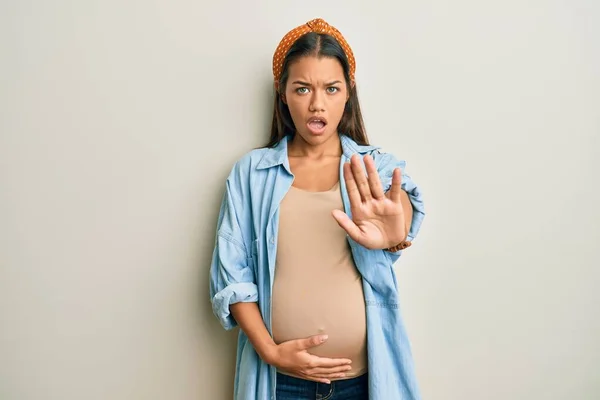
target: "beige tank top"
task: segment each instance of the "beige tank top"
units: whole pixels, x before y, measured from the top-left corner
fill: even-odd
[[[332,358],[348,358],[352,360],[352,370],[348,371],[346,379],[361,375],[367,371],[366,344],[366,312],[361,275],[356,269],[346,237],[346,233],[337,223],[330,213],[334,209],[344,210],[338,182],[334,188],[325,192],[311,192],[292,187],[281,202],[276,266],[272,300],[272,321],[273,339],[277,343],[326,333],[330,338],[322,345],[313,348],[308,351],[318,356]]]

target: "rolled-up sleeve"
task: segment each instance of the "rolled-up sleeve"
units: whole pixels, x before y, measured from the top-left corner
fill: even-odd
[[[231,188],[231,184],[228,180],[224,197],[222,202],[217,225],[217,231],[210,271],[210,293],[213,312],[225,329],[230,330],[238,324],[230,313],[230,305],[241,302],[256,302],[258,298],[258,293],[251,261],[251,252],[244,243],[239,216],[235,207],[236,192]]]
[[[400,168],[402,173],[402,189],[407,193],[413,208],[413,214],[410,229],[406,239],[412,242],[417,236],[425,216],[425,210],[422,193],[419,187],[406,172],[406,161],[396,159],[392,154],[386,153],[381,153],[377,151],[372,155],[376,163],[384,191],[388,191],[391,186],[393,172],[396,168]],[[392,255],[398,255],[403,251],[401,250],[395,253],[389,253]]]

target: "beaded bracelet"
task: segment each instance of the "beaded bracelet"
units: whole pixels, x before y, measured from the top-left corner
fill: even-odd
[[[412,243],[409,241],[403,241],[396,245],[387,249],[386,250],[390,252],[396,252],[400,250],[403,250],[411,246]]]

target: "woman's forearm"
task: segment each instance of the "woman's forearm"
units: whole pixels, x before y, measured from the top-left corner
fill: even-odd
[[[241,302],[230,305],[230,310],[233,316],[242,330],[246,335],[261,359],[269,364],[273,363],[276,349],[276,345],[268,331],[265,325],[257,303],[253,302],[246,303]]]

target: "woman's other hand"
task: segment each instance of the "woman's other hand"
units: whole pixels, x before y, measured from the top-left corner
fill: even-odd
[[[344,377],[346,372],[351,369],[351,360],[340,358],[333,359],[320,357],[311,354],[307,351],[324,343],[327,339],[327,335],[317,335],[307,338],[287,341],[273,347],[269,353],[265,361],[274,366],[279,370],[294,376],[308,380],[329,384],[332,379]]]

